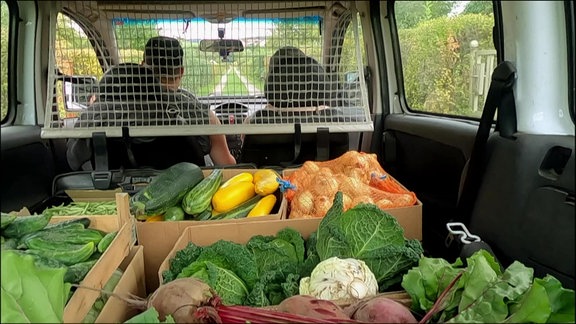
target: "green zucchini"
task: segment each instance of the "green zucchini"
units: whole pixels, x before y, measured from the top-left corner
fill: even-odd
[[[64,228],[69,228],[69,226],[73,227],[77,227],[79,226],[73,224],[80,224],[83,228],[87,228],[89,227],[91,222],[89,218],[85,217],[81,217],[83,218],[72,219],[63,221],[56,223],[50,224],[44,228],[46,230]]]
[[[145,187],[133,196],[130,200],[132,212],[135,216],[142,215],[155,215],[164,214],[167,209],[171,207],[179,204],[186,193],[200,182],[204,177],[200,168],[195,164],[188,162],[180,162],[163,171],[157,176]]]
[[[32,246],[37,247],[41,245],[47,246],[51,246],[56,243],[80,244],[82,245],[91,242],[98,244],[102,239],[104,235],[100,231],[93,229],[79,229],[64,228],[62,229],[46,231],[41,231],[34,235],[28,236],[19,241],[19,246],[24,247],[33,248]]]
[[[84,245],[68,245],[68,250],[42,250],[30,249],[26,252],[38,255],[46,258],[53,259],[62,263],[68,266],[82,262],[88,260],[92,254],[95,250],[95,246],[94,242],[90,242]]]
[[[246,217],[258,202],[258,201],[264,197],[257,195],[248,200],[237,207],[227,212],[221,213],[214,216],[212,220],[235,219],[242,218]]]
[[[0,228],[3,229],[6,227],[15,220],[17,216],[12,214],[4,213],[2,211],[1,216],[1,223]]]
[[[184,197],[182,203],[182,207],[187,214],[191,215],[195,215],[200,213],[207,209],[211,202],[212,197],[219,188],[223,177],[221,169],[214,169],[208,176],[190,190],[188,192]]]
[[[109,246],[117,235],[117,231],[115,231],[107,234],[101,239],[97,246],[97,248],[98,252],[103,253]]]
[[[90,260],[71,265],[68,267],[64,277],[64,282],[67,282],[77,284],[81,282],[92,268],[97,262],[97,260]]]
[[[184,210],[179,206],[175,206],[171,207],[165,212],[164,217],[164,221],[179,221],[184,220],[185,214]]]
[[[51,218],[51,215],[47,215],[39,214],[41,215],[36,215],[16,217],[16,218],[12,223],[8,224],[6,228],[3,229],[3,236],[10,238],[19,238],[27,234],[35,232],[40,230],[47,226]]]

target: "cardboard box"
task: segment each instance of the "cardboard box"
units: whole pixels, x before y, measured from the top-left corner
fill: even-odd
[[[274,235],[282,229],[289,227],[294,229],[301,233],[304,239],[308,238],[310,234],[317,230],[322,218],[313,218],[311,219],[288,219],[264,222],[239,223],[233,224],[219,224],[196,226],[186,228],[160,266],[157,273],[159,282],[162,282],[162,273],[169,269],[170,261],[178,251],[184,249],[189,242],[202,246],[206,246],[212,244],[221,239],[243,244],[247,243],[250,238],[256,235]],[[397,217],[399,223],[404,229],[404,237],[411,239],[421,239],[422,235],[421,230],[421,215],[415,210],[410,211],[406,210],[400,217]]]
[[[383,209],[388,213],[396,218],[403,226],[405,230],[405,236],[422,240],[422,202],[417,198],[416,204],[411,206]],[[287,201],[285,219],[290,219],[290,202]],[[282,174],[284,178],[298,169],[285,169]],[[403,188],[407,190],[403,185],[391,176],[390,177]]]
[[[98,229],[106,232],[114,231],[118,231],[118,233],[108,248],[101,256],[95,265],[88,273],[80,285],[93,288],[100,289],[104,286],[113,273],[119,266],[129,253],[136,241],[135,234],[135,219],[130,215],[129,202],[129,196],[125,193],[116,193],[117,215],[101,216],[52,216],[51,223],[75,218],[88,217],[91,221],[90,228]],[[66,305],[64,312],[64,323],[80,323],[84,318],[100,294],[98,291],[89,289],[78,289],[72,296]]]
[[[120,188],[113,190],[79,190],[77,189],[65,190],[65,192],[73,201],[78,202],[86,202],[107,201],[111,201],[115,200],[116,194],[122,192]]]
[[[129,254],[119,267],[124,272],[113,292],[117,294],[124,295],[129,294],[144,298],[146,297],[145,276],[143,246],[133,246]],[[131,307],[123,301],[114,296],[110,296],[100,313],[95,323],[122,323],[131,318],[139,313],[139,311]]]
[[[256,221],[271,221],[283,219],[286,211],[287,203],[282,194],[280,199],[278,199],[275,208],[276,212],[268,216],[262,216],[255,218],[248,218],[213,221],[185,221],[163,222],[137,222],[136,227],[137,230],[138,244],[145,246],[144,254],[146,271],[148,274],[157,273],[159,267],[185,229],[191,226],[196,226],[229,223],[227,224],[248,223]],[[223,182],[238,174],[244,172],[256,173],[257,169],[223,169]],[[146,285],[148,290],[153,291],[160,285],[156,276],[148,275]],[[213,170],[203,170],[204,176],[209,175]]]

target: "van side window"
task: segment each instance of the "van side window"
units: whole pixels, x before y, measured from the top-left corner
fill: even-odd
[[[1,17],[0,18],[1,27],[0,30],[0,77],[1,86],[0,91],[0,101],[1,111],[0,120],[4,120],[8,113],[8,51],[9,31],[10,27],[9,22],[10,21],[9,8],[6,1],[1,1],[0,10]]]
[[[59,13],[57,17],[55,49],[55,64],[62,74],[69,76],[91,76],[99,80],[103,74],[103,72],[96,53],[89,39],[80,25],[71,18],[63,13]],[[64,103],[64,86],[71,87],[70,83],[64,84],[59,80],[56,85],[56,97],[58,108],[60,118],[73,117],[78,112],[67,112]],[[71,93],[71,89],[67,89],[66,93]]]
[[[396,21],[402,65],[404,96],[409,110],[439,114],[480,118],[493,71],[497,64],[496,51],[491,37],[494,24],[494,13],[492,1],[396,1],[394,5],[394,16]]]

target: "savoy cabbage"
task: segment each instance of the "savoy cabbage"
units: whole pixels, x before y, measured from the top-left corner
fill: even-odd
[[[354,258],[364,261],[372,271],[377,279],[380,291],[384,290],[393,285],[401,282],[403,274],[417,264],[423,252],[422,246],[419,241],[406,239],[402,228],[394,217],[372,204],[360,204],[344,212],[342,193],[338,192],[330,209],[322,220],[318,228],[316,248],[321,261],[332,257],[347,258]]]

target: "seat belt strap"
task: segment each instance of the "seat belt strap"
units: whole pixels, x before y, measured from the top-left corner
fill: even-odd
[[[329,128],[325,127],[318,127],[317,130],[316,140],[317,144],[316,153],[316,161],[327,161],[330,156],[330,137]]]
[[[481,118],[469,162],[469,165],[458,206],[458,221],[468,224],[479,189],[482,177],[485,167],[484,155],[485,151],[497,108],[503,109],[502,104],[503,98],[512,93],[512,88],[516,78],[516,70],[512,63],[503,60],[495,69],[492,75],[491,82],[484,106]]]
[[[294,158],[290,161],[285,162],[281,162],[279,163],[282,167],[286,167],[294,165],[294,162],[298,160],[299,156],[300,156],[302,139],[301,124],[299,123],[295,123],[294,126],[295,130],[294,131]]]
[[[134,154],[132,150],[132,141],[129,134],[129,130],[128,127],[122,127],[122,138],[126,149],[126,153],[128,158],[128,162],[129,162],[132,168],[138,168],[138,165],[135,158]]]
[[[92,135],[92,143],[94,158],[94,170],[91,174],[93,183],[95,189],[102,190],[109,189],[111,182],[111,173],[109,169],[108,160],[107,143],[106,132],[94,132]]]

